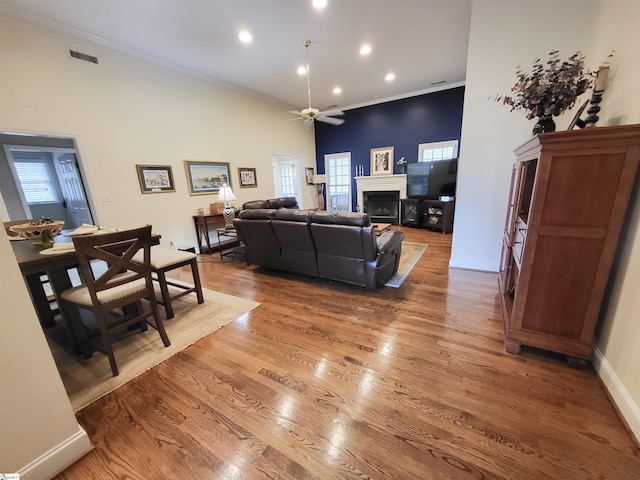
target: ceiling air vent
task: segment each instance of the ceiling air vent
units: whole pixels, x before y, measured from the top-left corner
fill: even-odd
[[[74,50],[70,49],[69,50],[69,54],[71,58],[73,58],[87,62],[95,64],[98,64],[98,57],[94,56]]]

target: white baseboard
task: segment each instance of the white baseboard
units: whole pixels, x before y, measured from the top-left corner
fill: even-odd
[[[638,442],[640,442],[640,408],[635,402],[617,375],[600,350],[596,346],[592,359],[593,366],[600,377],[623,418]]]
[[[76,433],[24,467],[19,472],[21,480],[39,480],[51,478],[93,449],[91,442],[87,434],[79,424],[78,429]]]
[[[466,270],[485,272],[498,273],[498,265],[494,263],[488,263],[478,262],[474,259],[464,259],[457,257],[455,258],[452,256],[449,261],[449,267],[457,269]]]

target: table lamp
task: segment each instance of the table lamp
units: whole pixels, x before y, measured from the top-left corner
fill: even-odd
[[[234,194],[230,186],[223,184],[220,188],[218,194],[217,201],[225,201],[225,207],[223,211],[223,217],[225,221],[225,229],[233,228],[233,221],[235,214],[234,209],[229,205],[229,201],[235,200],[237,199]]]

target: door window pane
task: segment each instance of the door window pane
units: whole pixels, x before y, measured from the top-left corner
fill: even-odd
[[[347,212],[351,211],[351,170],[350,153],[328,155],[325,157],[325,169],[327,176],[327,209],[332,211]]]
[[[280,178],[280,182],[282,190],[282,197],[295,197],[294,173],[294,169],[292,165],[283,165],[279,167]]]

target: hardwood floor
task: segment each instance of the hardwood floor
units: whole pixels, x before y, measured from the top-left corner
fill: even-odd
[[[527,348],[517,356],[504,352],[496,274],[448,269],[451,235],[405,228],[405,241],[429,243],[428,249],[400,289],[384,288],[371,293],[354,287],[248,267],[240,261],[221,262],[218,254],[202,256],[200,266],[203,287],[259,301],[262,305],[78,413],[78,418],[97,448],[56,478],[63,479],[347,479],[619,479],[640,478],[640,450],[625,428],[593,371],[569,369],[563,357]],[[186,269],[179,279],[190,281]]]

